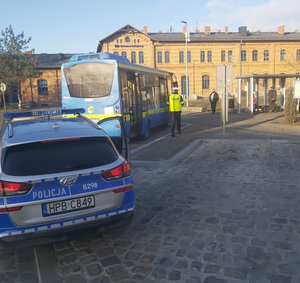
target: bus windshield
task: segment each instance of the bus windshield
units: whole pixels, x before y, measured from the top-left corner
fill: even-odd
[[[64,68],[64,73],[69,91],[71,97],[86,98],[92,98],[109,96],[111,91],[113,77],[115,69],[115,65],[89,62],[75,65]]]

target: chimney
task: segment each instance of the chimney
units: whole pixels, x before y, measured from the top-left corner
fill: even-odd
[[[298,30],[295,30],[294,33],[298,33]]]
[[[159,29],[159,33],[162,33],[161,29],[160,31]]]
[[[143,32],[146,34],[147,34],[147,26],[144,26]]]
[[[280,34],[284,35],[285,33],[285,26],[284,25],[279,27],[278,28],[278,34]]]
[[[240,36],[245,37],[247,36],[247,26],[242,26],[240,27],[239,28],[239,32]]]
[[[222,32],[220,31],[222,30],[218,30],[218,33]]]
[[[225,29],[225,34],[228,34],[228,26],[226,26]]]
[[[187,25],[183,26],[183,34],[187,33],[186,32],[186,28],[187,30],[186,26]]]
[[[24,51],[25,54],[32,54],[32,51]]]
[[[256,33],[261,33],[261,30],[257,30]]]
[[[198,29],[196,29],[196,33],[199,33],[201,31]]]
[[[205,26],[205,34],[210,34],[211,33],[210,30],[210,26]]]

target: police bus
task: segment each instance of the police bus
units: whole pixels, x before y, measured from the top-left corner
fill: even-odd
[[[85,108],[85,115],[96,123],[104,118],[115,116],[123,116],[126,133],[128,137],[134,137],[147,138],[149,133],[149,129],[161,125],[168,124],[169,116],[166,100],[172,85],[172,73],[131,63],[127,58],[108,53],[94,53],[90,54],[83,54],[73,55],[68,62],[62,65],[62,109],[79,108]]]

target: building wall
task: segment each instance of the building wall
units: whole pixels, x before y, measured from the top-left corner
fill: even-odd
[[[188,42],[188,49],[191,53],[191,61],[188,65],[188,73],[190,84],[189,93],[202,96],[206,96],[210,93],[212,88],[217,88],[217,82],[216,69],[218,65],[230,64],[233,65],[233,86],[232,93],[236,92],[237,84],[236,76],[254,74],[278,74],[283,73],[288,74],[300,72],[300,61],[296,59],[296,53],[300,46],[298,42],[248,42],[244,43],[236,42],[200,43]],[[155,51],[155,66],[156,68],[172,72],[176,75],[180,92],[181,90],[181,78],[186,75],[186,46],[185,42],[171,43],[157,43],[147,36],[141,33],[124,33],[117,33],[108,39],[102,47],[102,51],[112,53],[118,51],[120,56],[122,51],[127,51],[127,58],[131,61],[131,51],[135,51],[137,55],[139,51],[143,51],[145,59],[143,66],[154,67],[153,56]],[[162,52],[164,61],[164,54],[168,50],[170,54],[170,63],[157,63],[157,52]],[[126,43],[125,39],[127,36],[133,39],[139,39],[139,44],[144,47],[135,47],[130,44]],[[203,89],[202,82],[202,77],[207,74],[210,78],[210,89]],[[246,50],[248,59],[244,62],[240,62],[240,50]],[[286,61],[280,61],[280,50],[286,50]],[[252,61],[252,55],[253,50],[258,50],[258,61]],[[179,52],[184,51],[184,63],[179,63]],[[264,61],[264,50],[269,50],[269,61]],[[221,51],[224,50],[226,55],[226,61],[221,63]],[[232,50],[233,61],[228,63],[228,51]],[[200,52],[205,51],[205,62],[200,62]],[[212,51],[212,62],[207,62],[207,52]],[[263,81],[259,82],[260,91],[263,91]],[[291,84],[294,79],[287,79],[287,84]],[[279,81],[276,81],[276,85],[279,85]],[[270,81],[269,86],[274,82]],[[129,48],[124,46],[130,45]],[[119,41],[122,40],[122,45]]]
[[[61,106],[61,71],[57,69],[53,69],[51,70],[39,70],[43,73],[39,78],[35,79],[27,80],[21,85],[22,99],[23,104],[31,106],[40,106],[44,105],[55,106]],[[38,80],[46,80],[48,88],[48,95],[39,95],[38,88]]]

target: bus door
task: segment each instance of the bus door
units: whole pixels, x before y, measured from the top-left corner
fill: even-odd
[[[127,75],[127,83],[129,99],[130,115],[130,123],[131,127],[130,133],[130,137],[137,136],[139,132],[139,127],[141,123],[140,121],[141,117],[140,96],[141,95],[137,95],[137,86],[135,77],[135,73],[128,72]],[[139,89],[138,92],[139,94]]]

